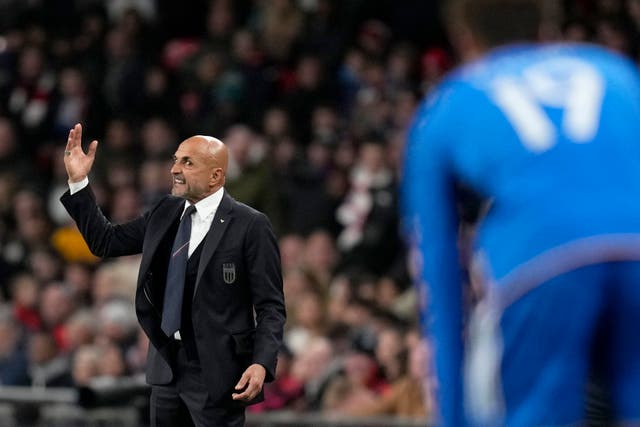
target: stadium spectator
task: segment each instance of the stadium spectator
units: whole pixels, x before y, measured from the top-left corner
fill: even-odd
[[[326,316],[323,298],[312,290],[308,290],[301,293],[296,300],[296,302],[290,317],[293,317],[291,324],[295,325],[286,331],[284,341],[293,354],[297,355],[305,351],[312,340],[316,337],[321,337],[325,335],[325,330],[326,324],[325,320]]]
[[[74,385],[79,386],[89,386],[94,379],[99,376],[99,368],[100,352],[97,346],[93,345],[85,345],[80,347],[79,347],[73,355],[71,372]]]
[[[7,305],[0,307],[0,384],[11,386],[25,386],[30,384],[30,379],[28,369],[28,361],[25,346],[23,331],[20,324],[12,317],[11,310]]]
[[[386,164],[383,143],[374,141],[366,141],[361,147],[350,178],[350,191],[336,211],[338,220],[344,227],[336,241],[341,252],[341,269],[359,268],[371,273],[382,274],[387,272],[399,251],[401,244],[398,238],[397,200],[393,173]]]
[[[250,205],[267,214],[273,224],[275,230],[279,231],[282,225],[281,220],[281,210],[278,204],[277,194],[271,190],[274,186],[274,172],[269,161],[268,146],[261,136],[254,133],[249,127],[242,125],[234,125],[228,129],[224,139],[229,151],[229,169],[227,175],[225,187],[231,195],[239,200],[244,200]]]
[[[43,328],[51,333],[55,340],[58,349],[62,351],[68,349],[68,345],[67,338],[68,334],[65,328],[65,323],[75,309],[75,303],[74,296],[70,289],[65,284],[58,282],[53,282],[46,285],[42,291],[39,303],[39,310],[42,320]]]
[[[262,38],[266,52],[270,59],[278,62],[285,63],[289,60],[296,41],[302,32],[303,20],[303,16],[295,1],[291,0],[277,0],[273,2],[261,2],[255,14],[254,21],[257,29]]]
[[[24,330],[32,332],[38,331],[41,327],[42,321],[40,313],[38,309],[38,304],[40,296],[40,287],[38,282],[34,276],[26,272],[17,275],[12,279],[10,293],[12,297],[13,309],[13,315],[15,319]]]
[[[372,356],[366,352],[358,351],[350,351],[343,357],[339,373],[329,380],[323,395],[322,404],[323,410],[345,414],[349,414],[364,406],[372,405],[376,401],[377,395],[382,392],[384,384],[379,376],[378,368]]]
[[[322,230],[316,230],[307,237],[302,255],[304,268],[318,284],[319,288],[315,289],[318,292],[325,294],[335,269],[338,259],[338,255],[333,238],[329,232]]]
[[[70,362],[68,358],[59,351],[55,338],[52,334],[45,332],[37,332],[29,337],[27,346],[28,350],[27,354],[28,358],[30,385],[37,387],[67,387],[72,385]]]
[[[85,307],[74,312],[66,321],[64,326],[66,347],[68,352],[71,353],[77,352],[81,347],[91,345],[95,341],[98,328],[98,323],[93,312]]]
[[[304,255],[305,241],[302,236],[295,234],[286,234],[279,238],[279,245],[282,267],[285,273],[291,270],[302,267],[303,263]]]

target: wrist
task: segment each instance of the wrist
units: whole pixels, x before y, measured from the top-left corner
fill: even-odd
[[[71,184],[79,183],[83,181],[89,177],[86,175],[82,175],[84,176],[79,176],[73,177],[69,176],[68,179],[68,183]]]
[[[77,182],[72,182],[70,177],[68,184],[70,193],[72,195],[76,193],[86,187],[89,183],[88,177],[86,177],[82,180]]]

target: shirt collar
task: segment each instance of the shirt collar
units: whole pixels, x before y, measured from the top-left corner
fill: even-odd
[[[202,221],[211,215],[215,214],[222,200],[224,192],[224,188],[222,187],[210,195],[199,201],[195,205],[197,214]],[[186,208],[190,205],[190,201],[186,201],[183,210],[183,215]]]

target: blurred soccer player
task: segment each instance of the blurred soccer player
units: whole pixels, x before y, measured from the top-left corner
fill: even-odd
[[[640,323],[640,78],[632,62],[590,44],[536,44],[543,16],[535,0],[461,0],[452,5],[449,22],[454,44],[467,63],[444,80],[419,109],[410,133],[403,188],[406,219],[416,246],[427,305],[425,327],[434,340],[442,425],[459,426],[468,421],[484,425],[532,426],[571,425],[584,419],[585,387],[594,347],[605,354],[603,371],[617,421],[640,422],[640,338],[635,331]],[[459,224],[455,200],[456,184],[464,184],[491,204],[478,229],[474,277],[483,276],[484,296],[467,325],[463,329],[463,302],[456,241]]]

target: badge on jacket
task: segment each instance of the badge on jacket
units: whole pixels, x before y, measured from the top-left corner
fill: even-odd
[[[226,284],[231,284],[235,282],[236,276],[235,264],[233,263],[223,263],[223,279]]]

